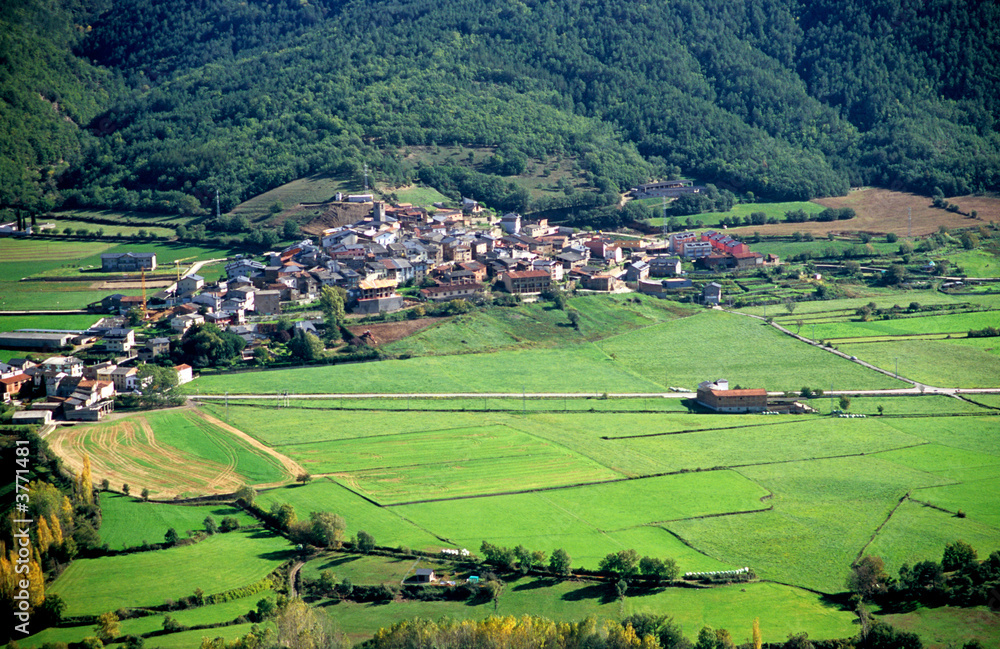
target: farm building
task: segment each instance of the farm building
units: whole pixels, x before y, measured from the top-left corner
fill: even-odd
[[[101,254],[102,271],[108,272],[145,270],[150,271],[155,270],[157,266],[155,253],[145,252],[127,252],[125,253],[107,253]]]
[[[767,392],[763,389],[739,389],[731,390],[727,380],[721,379],[714,382],[706,381],[699,384],[696,399],[698,403],[717,412],[736,413],[762,412],[767,410]]]
[[[17,331],[0,334],[0,347],[15,349],[55,350],[70,345],[77,334],[70,332],[55,333],[47,332]]]
[[[415,570],[416,576],[416,581],[421,582],[428,583],[434,581],[435,579],[434,571],[431,569],[423,569],[419,568]]]
[[[722,300],[722,289],[721,285],[715,282],[712,282],[702,288],[702,303],[707,304],[720,304]]]

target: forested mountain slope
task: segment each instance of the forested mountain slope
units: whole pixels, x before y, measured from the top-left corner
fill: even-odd
[[[517,174],[528,158],[573,155],[591,187],[547,207],[616,203],[618,191],[649,178],[682,173],[763,198],[798,199],[845,193],[850,185],[869,184],[951,194],[1000,188],[1000,9],[995,2],[923,0],[679,0],[644,2],[625,0],[308,0],[204,0],[192,4],[157,0],[118,0],[105,12],[69,7],[78,37],[46,40],[23,24],[4,23],[5,44],[28,33],[46,50],[63,52],[66,64],[54,72],[65,86],[90,88],[97,73],[122,80],[121,93],[94,88],[87,100],[103,110],[79,113],[85,128],[65,132],[67,155],[50,176],[26,181],[21,195],[2,200],[36,201],[47,190],[51,199],[97,205],[198,211],[219,187],[226,207],[301,175],[318,172],[353,173],[366,162],[389,180],[408,180],[398,156],[405,147],[430,144],[499,147],[492,160],[470,172],[488,201],[503,209],[531,209],[525,193],[488,176]],[[50,156],[9,156],[11,135],[7,122],[23,112],[15,100],[39,80],[5,69],[3,175],[53,164]],[[428,176],[430,180],[455,177],[448,169]]]

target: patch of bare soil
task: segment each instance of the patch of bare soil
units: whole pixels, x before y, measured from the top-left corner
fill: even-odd
[[[358,221],[371,214],[372,207],[370,203],[329,203],[322,206],[324,211],[318,216],[301,226],[301,232],[313,236],[320,235],[325,229],[339,227]],[[301,208],[316,209],[317,205],[302,205]],[[293,215],[290,213],[285,213],[286,218]]]
[[[415,320],[409,320],[397,322],[368,324],[348,327],[352,334],[358,337],[362,336],[368,331],[374,339],[374,345],[378,346],[404,339],[420,330],[433,325],[446,318],[422,318]]]
[[[948,229],[973,227],[993,221],[1000,222],[1000,197],[987,195],[981,196],[972,195],[948,198],[948,202],[957,204],[961,211],[956,213],[933,207],[931,198],[914,194],[874,188],[867,188],[850,192],[847,196],[819,199],[812,201],[825,207],[841,208],[849,207],[854,209],[858,216],[848,221],[793,223],[735,228],[735,232],[745,236],[755,231],[765,235],[788,235],[794,232],[810,233],[816,236],[825,235],[829,232],[868,232],[874,234],[884,234],[892,232],[905,237],[912,226],[912,236],[925,236],[937,231],[942,226]],[[969,215],[973,211],[977,211],[977,219],[972,219]]]

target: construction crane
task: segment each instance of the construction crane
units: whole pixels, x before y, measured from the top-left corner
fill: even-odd
[[[197,256],[190,256],[185,258],[178,259],[174,260],[177,279],[178,282],[180,278],[180,263],[187,260],[195,258]]]
[[[143,320],[145,320],[147,315],[146,283],[145,280],[145,269],[144,266],[141,270],[141,278],[142,296],[141,311]]]

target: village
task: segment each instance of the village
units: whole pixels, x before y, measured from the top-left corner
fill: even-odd
[[[289,308],[316,303],[324,286],[342,288],[348,310],[360,317],[384,314],[426,303],[444,303],[461,299],[477,305],[487,300],[533,301],[560,290],[606,293],[636,292],[654,297],[716,305],[723,301],[721,284],[712,281],[692,282],[694,273],[775,265],[778,259],[750,251],[748,245],[722,232],[676,232],[663,239],[608,235],[549,224],[545,219],[530,221],[515,212],[497,216],[473,200],[464,199],[459,210],[440,205],[431,211],[408,204],[390,205],[369,194],[337,196],[336,201],[364,216],[350,223],[322,230],[317,236],[263,255],[261,260],[241,254],[227,262],[217,282],[192,271],[147,296],[144,278],[158,269],[155,252],[113,253],[101,255],[102,272],[142,275],[143,295],[111,294],[89,305],[88,311],[107,315],[86,330],[37,329],[0,333],[0,348],[58,353],[49,357],[13,358],[0,366],[4,402],[18,404],[23,396],[34,395],[30,408],[13,414],[17,424],[47,424],[54,419],[97,421],[113,410],[116,394],[141,395],[155,380],[141,364],[157,362],[176,375],[176,385],[194,379],[192,365],[165,362],[192,326],[210,323],[245,340],[241,360],[251,362],[256,348],[267,343],[274,327],[268,323]],[[766,411],[766,394],[762,403],[717,408],[717,400],[698,399],[705,407],[725,412],[757,412]],[[316,333],[315,323],[307,318],[294,323],[296,330]],[[79,351],[101,360],[88,364],[71,354]]]

